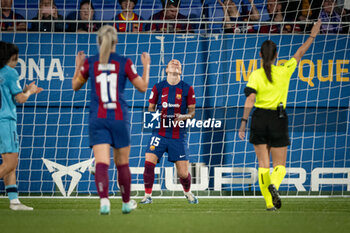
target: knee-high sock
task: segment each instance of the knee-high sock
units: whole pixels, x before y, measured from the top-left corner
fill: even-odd
[[[118,176],[118,181],[120,189],[122,195],[122,199],[124,203],[126,203],[130,201],[131,183],[131,175],[129,167],[129,164],[123,164],[125,165],[121,165],[117,166]]]
[[[280,165],[276,166],[271,174],[271,183],[275,185],[276,189],[278,190],[280,185],[284,178],[286,174],[286,169],[283,165]]]
[[[268,189],[268,186],[271,184],[270,171],[268,168],[259,168],[258,171],[259,180],[259,184],[261,192],[264,197],[266,203],[266,207],[268,208],[272,208],[274,206],[272,202],[272,197]]]
[[[180,183],[182,184],[184,191],[184,192],[188,192],[190,191],[191,183],[191,176],[189,172],[187,178],[183,179],[184,178],[180,178]]]
[[[102,163],[97,163],[96,165],[95,178],[95,182],[98,193],[101,199],[102,198],[108,198],[109,184],[109,180],[108,171],[109,165]]]
[[[146,194],[151,194],[154,182],[155,176],[155,167],[156,165],[150,162],[146,161],[145,163],[145,167],[143,175],[145,191]]]

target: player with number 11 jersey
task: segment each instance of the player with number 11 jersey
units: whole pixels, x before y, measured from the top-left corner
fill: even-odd
[[[149,80],[150,58],[149,54],[143,53],[141,58],[144,68],[142,79],[138,74],[130,59],[121,56],[116,53],[117,35],[116,29],[112,26],[106,25],[101,28],[98,32],[99,53],[86,59],[84,52],[79,52],[76,58],[76,67],[74,77],[72,81],[72,86],[75,91],[79,90],[86,82],[90,77],[91,89],[90,114],[89,121],[89,131],[90,145],[93,149],[95,158],[96,169],[95,174],[95,181],[98,193],[100,197],[100,214],[110,214],[110,202],[108,198],[109,184],[108,170],[110,163],[110,147],[113,147],[114,157],[114,161],[118,171],[118,181],[123,199],[122,212],[127,214],[137,207],[135,200],[130,200],[131,179],[131,175],[129,167],[130,141],[130,126],[126,102],[124,98],[124,90],[127,79],[141,92],[146,92]]]

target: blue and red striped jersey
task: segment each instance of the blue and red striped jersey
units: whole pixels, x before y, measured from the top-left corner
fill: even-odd
[[[110,55],[108,64],[99,64],[99,53],[85,60],[83,67],[81,69],[81,75],[87,80],[90,76],[91,90],[90,113],[90,120],[94,118],[99,118],[129,121],[128,116],[128,109],[127,104],[124,98],[124,90],[127,78],[131,81],[138,77],[137,70],[130,59],[119,55],[115,53],[111,53]]]
[[[186,135],[186,128],[180,128],[178,125],[175,127],[169,122],[174,120],[174,119],[177,114],[186,114],[189,105],[195,105],[196,101],[193,87],[181,80],[177,85],[171,85],[165,80],[161,82],[156,84],[153,88],[149,99],[149,103],[156,104],[158,109],[161,113],[161,123],[159,129],[154,129],[154,131],[152,132],[164,137],[177,139],[180,138],[184,138]],[[164,127],[165,124],[168,127]]]

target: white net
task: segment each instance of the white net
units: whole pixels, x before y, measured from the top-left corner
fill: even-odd
[[[243,91],[251,71],[260,67],[259,49],[263,41],[270,38],[278,45],[278,64],[291,58],[298,48],[308,37],[307,31],[311,24],[307,21],[297,21],[300,31],[283,33],[284,28],[296,28],[295,18],[288,22],[252,21],[243,10],[253,8],[248,1],[236,2],[241,15],[232,26],[234,34],[222,24],[224,13],[220,4],[215,1],[182,1],[180,11],[185,15],[191,15],[191,33],[165,33],[168,28],[161,33],[118,33],[117,53],[131,58],[136,65],[139,73],[143,73],[139,54],[149,51],[152,60],[150,82],[147,94],[141,94],[128,83],[125,90],[131,120],[131,144],[130,165],[132,173],[132,195],[142,196],[144,155],[151,132],[143,127],[143,115],[148,106],[148,99],[152,86],[165,78],[165,66],[173,58],[180,60],[183,66],[183,80],[194,87],[196,95],[196,119],[206,120],[213,119],[221,121],[221,128],[190,129],[188,137],[192,178],[192,189],[198,196],[260,196],[257,178],[257,160],[251,143],[238,139],[237,131],[243,112],[245,97]],[[22,32],[4,32],[0,34],[0,40],[16,43],[20,50],[20,61],[18,67],[22,86],[34,81],[45,90],[37,96],[31,97],[26,104],[18,106],[18,131],[20,138],[20,157],[17,175],[20,193],[32,196],[60,195],[73,196],[96,195],[94,176],[87,171],[93,157],[88,141],[88,121],[90,84],[75,93],[71,89],[71,79],[74,73],[75,56],[81,49],[89,56],[97,53],[96,33]],[[318,36],[300,63],[291,80],[287,106],[291,144],[288,150],[287,163],[287,175],[280,188],[281,192],[286,195],[347,195],[350,188],[349,103],[350,83],[349,66],[350,56],[347,23],[328,21],[323,25],[340,26],[343,31],[326,31]],[[167,161],[167,154],[157,166],[153,196],[180,196],[182,188],[177,179],[173,164]],[[108,21],[116,16],[120,9],[119,3],[105,0],[94,2],[97,22],[114,24],[119,21]],[[139,0],[134,11],[145,19],[162,9],[161,1]],[[119,195],[116,170],[112,164],[110,170],[110,195]],[[80,6],[63,1],[55,1],[60,13],[66,17],[69,11]],[[300,1],[284,1],[281,6],[291,15],[291,5],[298,3],[296,16],[300,16],[301,8]],[[28,14],[37,9],[37,5],[26,2],[19,9],[26,13],[26,18],[31,19]],[[262,0],[254,2],[262,17],[266,17],[267,5]],[[312,10],[313,17],[323,8],[321,4]],[[64,24],[77,23],[76,19],[67,19]],[[30,24],[38,21],[28,21],[26,30],[30,30]],[[136,21],[146,26],[150,21]],[[170,25],[172,21],[163,21]],[[256,32],[250,33],[249,28]]]

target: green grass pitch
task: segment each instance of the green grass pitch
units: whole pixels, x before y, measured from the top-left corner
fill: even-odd
[[[139,205],[135,211],[127,215],[121,214],[121,199],[111,199],[112,208],[111,215],[107,216],[98,215],[99,199],[22,199],[23,203],[33,206],[36,210],[29,212],[11,211],[8,207],[8,199],[0,198],[0,233],[42,233],[49,233],[53,232],[62,233],[90,233],[110,233],[115,232],[132,233],[136,232],[149,233],[185,233],[189,232],[193,233],[248,232],[264,233],[279,232],[285,233],[289,232],[298,233],[302,232],[333,233],[350,232],[350,198],[310,198],[306,199],[296,198],[285,198],[281,209],[276,212],[265,212],[263,199],[240,198],[236,199],[211,199],[199,198],[199,205],[189,205],[185,199],[153,199],[153,205]]]

